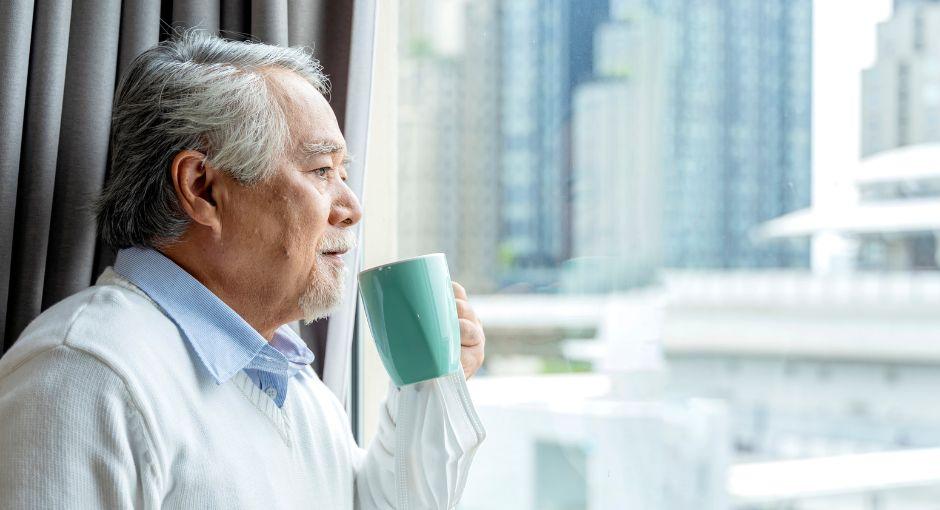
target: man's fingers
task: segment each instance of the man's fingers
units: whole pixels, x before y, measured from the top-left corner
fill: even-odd
[[[461,351],[460,356],[465,377],[470,378],[482,364],[484,355],[485,334],[481,322],[469,302],[467,293],[463,286],[456,282],[452,281],[452,285],[455,299],[460,330]]]
[[[463,349],[461,353],[461,364],[465,377],[468,378],[472,376],[481,366],[484,360],[484,354],[482,349]]]
[[[454,292],[456,298],[459,299],[468,300],[468,296],[466,291],[464,287],[458,283],[452,280],[452,285]]]
[[[458,318],[464,318],[469,319],[482,327],[482,322],[481,322],[473,309],[470,305],[469,302],[461,299],[457,299],[456,302],[457,310],[457,314]]]
[[[459,319],[460,327],[461,346],[470,347],[484,344],[485,339],[482,328],[474,322],[468,319],[462,318]]]

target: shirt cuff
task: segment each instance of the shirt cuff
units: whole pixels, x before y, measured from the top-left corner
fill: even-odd
[[[399,388],[391,384],[387,401],[389,415],[395,418],[396,439],[395,466],[398,489],[398,508],[432,509],[453,508],[459,500],[466,482],[473,456],[485,437],[485,430],[473,405],[462,370],[433,379],[403,386]]]

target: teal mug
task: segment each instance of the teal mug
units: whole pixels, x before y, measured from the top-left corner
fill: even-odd
[[[392,381],[399,387],[449,374],[460,369],[460,331],[455,298],[446,259],[444,253],[434,253],[377,266],[359,272],[359,289],[367,318],[381,359]]]

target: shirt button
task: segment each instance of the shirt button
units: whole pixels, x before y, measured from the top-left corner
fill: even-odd
[[[269,397],[274,398],[275,398],[277,394],[277,390],[274,388],[268,388],[266,391],[266,393]]]

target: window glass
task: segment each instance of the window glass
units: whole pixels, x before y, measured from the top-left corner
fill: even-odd
[[[454,279],[465,286],[487,332],[487,361],[469,385],[487,431],[461,502],[461,509],[935,509],[940,498],[940,418],[935,396],[940,384],[940,71],[940,2],[923,0],[461,0],[401,0],[399,14],[399,126],[398,243],[400,258],[444,251]]]

